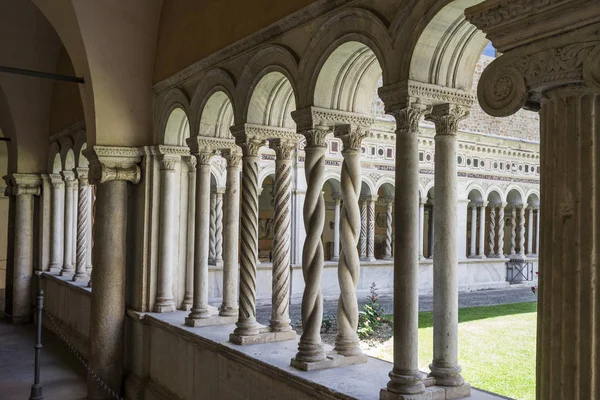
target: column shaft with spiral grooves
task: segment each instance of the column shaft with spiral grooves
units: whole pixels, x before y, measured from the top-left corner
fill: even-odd
[[[522,257],[526,256],[525,255],[525,208],[526,207],[523,206],[519,207],[518,225],[519,229],[519,249],[518,254]]]
[[[215,251],[214,258],[216,266],[221,266],[223,262],[222,254],[223,250],[223,195],[225,190],[219,187],[216,192],[215,211],[215,234],[214,239]]]
[[[321,278],[324,262],[323,246],[321,240],[325,219],[325,205],[322,191],[324,183],[325,155],[325,138],[329,131],[322,129],[313,129],[304,133],[307,141],[305,149],[306,156],[305,161],[305,170],[307,186],[303,212],[306,235],[302,256],[302,267],[305,284],[305,289],[303,294],[301,311],[303,332],[299,344],[295,360],[302,362],[316,362],[324,360],[326,356],[321,341],[320,331],[323,314],[323,302],[321,290]]]
[[[393,214],[392,216],[393,199],[389,197],[386,201],[386,233],[385,252],[384,259],[392,259],[392,222]]]
[[[510,255],[515,255],[516,253],[516,208],[514,205],[511,209],[511,217],[510,221],[511,225],[510,244]]]
[[[370,262],[375,260],[374,253],[375,227],[375,204],[377,200],[377,196],[373,196],[368,199],[368,220],[367,227],[368,231],[367,238],[367,258]]]
[[[357,332],[359,312],[356,292],[360,271],[360,258],[357,247],[360,238],[361,226],[361,215],[358,203],[362,182],[360,158],[361,141],[368,133],[361,128],[352,129],[348,124],[336,127],[335,136],[343,141],[343,149],[342,154],[344,158],[341,173],[341,192],[344,206],[341,212],[340,225],[340,234],[341,248],[338,266],[338,277],[340,288],[340,295],[338,303],[337,316],[338,332],[336,337],[334,351],[345,356],[352,356],[361,354]]]
[[[498,222],[497,249],[497,253],[500,258],[504,258],[504,233],[505,223],[504,219],[505,215],[505,209],[506,203],[504,203],[499,207],[498,216]]]
[[[366,198],[360,198],[359,203],[360,201],[360,216],[361,220],[360,237],[359,239],[360,243],[360,259],[366,259],[367,255],[367,225],[368,217],[367,202]]]
[[[216,219],[217,209],[216,211],[217,203],[216,199],[217,197],[216,192],[211,191],[210,198],[210,231],[209,238],[209,263],[214,265],[216,258]]]
[[[87,259],[88,243],[90,212],[90,202],[91,188],[88,182],[88,173],[87,169],[78,169],[78,173],[80,182],[79,187],[77,225],[77,238],[76,261],[76,272],[73,278],[73,281],[80,281],[89,279],[87,272]]]
[[[496,219],[496,207],[491,205],[490,210],[490,221],[489,242],[489,254],[490,256],[494,256],[496,255],[495,246],[495,241]]]
[[[285,141],[280,139],[270,140],[270,147],[276,151],[275,193],[274,198],[275,203],[274,210],[274,249],[272,263],[273,268],[272,287],[272,314],[270,322],[270,328],[272,332],[285,332],[291,330],[289,312],[290,277],[291,221],[291,179],[292,161],[290,156],[296,145],[296,141]]]

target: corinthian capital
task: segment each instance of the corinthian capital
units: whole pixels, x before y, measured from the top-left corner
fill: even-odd
[[[425,119],[435,124],[437,135],[455,135],[458,131],[458,123],[469,115],[469,111],[467,107],[447,103],[434,106],[429,113],[425,115]]]
[[[240,151],[236,149],[226,149],[221,152],[222,157],[226,160],[227,164],[227,168],[239,168],[241,165],[242,155]]]
[[[269,147],[275,151],[277,159],[278,160],[286,161],[291,159],[291,155],[293,151],[297,146],[297,140],[274,138],[276,139],[269,139]]]
[[[94,147],[84,150],[84,154],[89,161],[89,167],[90,171],[89,176],[90,183],[95,184],[102,183],[113,180],[124,180],[135,184],[139,183],[141,176],[140,168],[137,164],[141,161],[142,152],[140,148],[132,147],[92,146]]]
[[[172,154],[163,154],[159,156],[160,165],[160,169],[162,170],[169,171],[175,171],[175,169],[177,165],[180,161],[180,156]]]
[[[349,124],[344,124],[335,126],[334,131],[334,137],[341,139],[343,145],[343,149],[342,153],[354,151],[355,152],[359,152],[361,148],[362,140],[368,136],[369,132],[366,128],[359,126],[353,126]]]

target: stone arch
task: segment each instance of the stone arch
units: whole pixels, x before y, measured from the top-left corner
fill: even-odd
[[[527,200],[526,202],[528,207],[539,207],[540,203],[540,199],[538,194],[533,191],[530,191],[527,196],[526,198]]]
[[[190,136],[189,117],[190,106],[187,94],[182,89],[171,89],[164,95],[157,106],[159,109],[157,113],[158,117],[155,126],[155,139],[157,143],[169,145],[185,146],[185,139]]]
[[[235,82],[229,73],[225,70],[221,68],[215,68],[202,77],[194,93],[190,106],[189,114],[190,130],[192,136],[198,135],[215,137],[216,133],[224,135],[224,131],[217,129],[216,125],[219,121],[218,111],[224,108],[232,108],[227,112],[231,113],[232,119],[235,115],[236,103],[234,96],[236,92]],[[228,130],[231,125],[227,125],[227,134],[226,138],[231,136]],[[202,122],[206,125],[201,126]]]
[[[258,179],[258,188],[262,187],[263,184],[265,179],[270,176],[274,176],[275,174],[275,164],[273,163],[269,163],[264,166],[259,172]]]
[[[530,188],[526,193],[525,198],[528,199],[532,197],[535,198],[537,198],[538,203],[537,206],[539,206],[540,196],[539,190],[538,189]]]
[[[468,193],[468,199],[472,202],[483,202],[484,198],[484,194],[483,196],[484,191],[476,186],[477,185],[472,185],[470,190],[469,188]]]
[[[205,137],[228,138],[232,138],[230,128],[234,123],[234,110],[232,106],[231,98],[224,92],[219,90],[212,94],[205,104],[199,121],[197,135]]]
[[[300,63],[300,71],[302,82],[300,88],[298,109],[312,105],[318,78],[326,63],[337,49],[345,43],[350,42],[355,42],[371,50],[377,61],[380,70],[376,82],[382,74],[384,83],[390,82],[389,72],[397,69],[389,66],[391,61],[387,57],[393,53],[392,44],[385,25],[377,16],[367,10],[355,8],[351,8],[337,13],[322,24],[318,31],[314,33],[311,41]],[[369,108],[366,113],[370,112]]]
[[[426,194],[425,197],[428,197],[430,194],[434,195],[434,190],[433,192],[434,185],[434,181],[433,179],[430,181],[425,185],[424,192]]]
[[[505,202],[515,205],[521,205],[525,201],[526,197],[524,192],[522,188],[516,185],[510,184],[506,190],[506,195]]]
[[[501,203],[504,201],[505,197],[504,191],[498,186],[496,185],[491,185],[487,190],[485,194],[487,199],[489,199],[492,194],[495,193],[499,198],[499,203]]]
[[[69,148],[66,153],[64,160],[64,171],[72,171],[75,167],[75,156],[74,152],[72,148]]]
[[[394,198],[395,194],[395,187],[393,183],[391,182],[382,182],[378,187],[376,192],[379,197],[381,197]]]
[[[217,188],[225,187],[226,185],[226,173],[215,165],[214,163],[211,163],[211,182],[212,182],[214,178],[214,182]]]
[[[60,148],[57,142],[51,142],[48,157],[48,162],[47,171],[50,173],[56,174],[63,170],[63,166],[62,159],[60,152]]]
[[[362,178],[361,192],[360,195],[363,196],[373,196],[377,194],[376,187],[375,183],[373,181],[370,177],[363,175]]]
[[[87,148],[86,133],[85,129],[81,129],[73,135],[74,141],[73,149],[76,156],[76,167],[82,167],[87,168],[89,164],[87,158],[83,155],[82,151]]]
[[[382,186],[387,185],[392,186],[390,187],[395,188],[395,178],[394,176],[390,176],[384,175],[377,182],[377,191],[379,191],[380,190]],[[390,194],[394,196],[395,191]]]
[[[60,151],[63,165],[65,170],[70,170],[75,167],[74,146],[74,140],[69,136],[65,136],[67,137],[62,137],[59,141]],[[73,166],[68,169],[67,156],[70,150],[72,154]]]
[[[190,137],[190,133],[189,120],[185,111],[181,108],[174,108],[170,114],[164,129],[164,134],[161,142],[166,145],[185,146],[186,144],[186,139]]]
[[[342,181],[341,180],[341,172],[339,169],[333,168],[326,168],[324,175],[324,181],[326,182],[332,180],[338,182]]]
[[[84,156],[84,152],[87,148],[87,143],[83,143],[83,144],[79,149],[77,153],[77,158],[76,163],[77,167],[87,168],[89,167],[89,163],[88,159]]]
[[[487,192],[486,198],[489,204],[492,205],[499,206],[503,201],[503,196],[502,192],[498,189],[493,189]]]
[[[330,177],[325,180],[325,182],[324,186],[329,186],[331,193],[340,194],[341,196],[341,183],[339,179],[334,177]]]

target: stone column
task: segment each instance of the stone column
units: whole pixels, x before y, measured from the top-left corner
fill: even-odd
[[[223,270],[223,303],[220,312],[220,316],[234,316],[238,314],[238,293],[239,245],[239,229],[240,189],[240,168],[242,156],[239,151],[233,150],[227,150],[221,153],[227,162],[227,180],[224,207],[223,237],[224,253],[223,257],[224,261]]]
[[[35,286],[33,281],[34,249],[34,201],[33,196],[39,196],[42,180],[38,174],[21,174],[15,173],[7,177],[7,183],[14,198],[14,218],[14,230],[9,240],[14,240],[12,260],[7,260],[5,315],[13,323],[18,324],[30,322],[32,315],[32,292]]]
[[[195,220],[196,178],[196,167],[197,163],[196,156],[184,156],[183,161],[188,165],[188,196],[187,201],[188,203],[186,221],[186,229],[187,233],[186,240],[187,244],[186,249],[185,291],[183,303],[183,309],[189,312],[193,304],[194,278],[194,252],[195,234],[194,230]]]
[[[386,206],[386,233],[385,250],[384,259],[389,260],[393,259],[392,256],[392,220],[393,216],[392,212],[393,208],[393,203],[394,201],[392,197],[384,199]],[[422,251],[419,252],[422,253]]]
[[[471,221],[470,234],[471,232],[470,240],[470,244],[469,257],[474,258],[476,255],[476,250],[477,228],[477,207],[474,203],[468,206],[471,210]]]
[[[504,241],[505,219],[505,208],[507,205],[507,203],[502,203],[498,209],[498,232],[497,243],[498,247],[497,254],[499,258],[505,258],[504,247]]]
[[[539,265],[538,320],[536,374],[536,399],[541,400],[579,400],[600,398],[600,327],[597,253],[600,243],[597,209],[600,199],[598,192],[600,127],[600,9],[597,2],[584,2],[565,0],[558,5],[554,2],[536,3],[534,7],[522,9],[517,13],[506,3],[486,1],[467,10],[467,18],[485,32],[502,55],[494,60],[482,73],[478,91],[486,96],[478,96],[483,110],[494,116],[508,116],[524,107],[540,110],[540,155],[542,175],[540,182],[540,208],[544,208]],[[509,23],[511,35],[505,35]]]
[[[495,238],[496,232],[496,206],[491,204],[490,211],[490,223],[489,221],[490,226],[489,235],[489,252],[488,257],[497,257],[498,255],[496,252],[496,242]]]
[[[92,267],[93,269],[92,260],[92,253],[93,239],[92,235],[93,227],[94,211],[95,187],[92,185],[88,185],[88,194],[89,192],[87,208],[88,207],[90,211],[90,217],[88,220],[88,226],[87,230],[88,234],[87,239],[87,254],[86,269],[87,273],[91,278]]]
[[[419,260],[423,260],[425,258],[423,253],[424,241],[424,221],[425,213],[424,208],[425,204],[421,200],[419,203],[419,240],[419,248],[418,252]]]
[[[527,235],[527,256],[532,258],[533,254],[533,226],[534,212],[534,208],[530,206],[528,206],[528,211]]]
[[[341,197],[337,195],[333,197],[335,203],[334,208],[334,227],[333,250],[333,255],[330,261],[338,261],[340,253],[340,219]]]
[[[64,258],[64,247],[63,243],[64,237],[64,210],[65,184],[60,174],[50,174],[52,189],[51,220],[51,233],[50,261],[49,270],[53,273],[58,273],[62,268]]]
[[[290,213],[291,205],[291,182],[292,162],[291,155],[297,144],[295,140],[269,139],[270,147],[276,152],[276,167],[274,189],[274,247],[272,261],[272,312],[269,329],[273,332],[284,332],[291,331],[289,312],[290,282],[291,262],[290,256],[291,244],[291,217]]]
[[[368,212],[367,235],[367,261],[375,261],[374,253],[375,231],[375,206],[378,196],[373,196],[368,199]]]
[[[338,332],[336,337],[334,351],[345,356],[356,356],[362,354],[357,334],[359,311],[356,290],[360,273],[360,261],[357,246],[361,229],[361,217],[358,205],[358,199],[361,190],[362,178],[360,158],[361,140],[369,134],[361,127],[353,128],[349,125],[338,125],[335,129],[335,137],[340,138],[343,144],[342,154],[344,158],[341,171],[341,192],[344,203],[340,221],[342,249],[338,266],[338,277],[340,288],[340,294],[337,311],[337,320]]]
[[[73,249],[73,208],[75,207],[74,200],[74,192],[75,180],[74,173],[69,171],[63,171],[62,174],[65,181],[65,188],[64,229],[64,250],[63,265],[59,275],[64,276],[69,276],[74,274],[75,270],[72,263]]]
[[[209,264],[215,264],[216,256],[216,230],[217,208],[217,199],[216,188],[215,191],[211,191],[210,196],[210,214],[209,237],[209,256],[208,260]]]
[[[194,137],[187,140],[193,153],[197,160],[196,179],[195,224],[194,265],[193,303],[189,315],[185,320],[185,324],[189,326],[197,326],[201,319],[209,318],[211,315],[208,308],[208,269],[210,217],[210,206],[211,160],[215,153],[213,149],[207,146],[200,146],[198,137]]]
[[[434,212],[434,206],[432,203],[429,208],[429,218],[428,222],[429,226],[428,235],[428,251],[429,257],[428,255],[429,260],[434,258],[434,234],[435,230],[434,217],[435,213]]]
[[[511,230],[510,237],[510,255],[511,257],[515,255],[516,255],[516,233],[517,231],[516,206],[513,205],[511,208],[510,226]]]
[[[223,266],[223,195],[225,192],[225,188],[217,188],[215,195],[215,234],[214,238],[215,252],[215,257],[214,261],[216,266]]]
[[[407,103],[402,98],[399,105],[397,93],[402,92],[402,88],[392,87],[379,88],[379,93],[385,103],[386,111],[394,116],[396,120],[395,209],[396,227],[403,227],[396,230],[394,262],[394,308],[393,369],[389,374],[390,380],[381,392],[381,399],[402,399],[406,395],[416,395],[422,393],[426,390],[419,371],[418,348],[418,300],[419,252],[418,247],[420,242],[418,238],[419,228],[418,211],[420,207],[419,200],[419,172],[418,147],[419,123],[427,109],[424,105],[417,103]]]
[[[537,217],[536,236],[536,254],[539,258],[540,250],[540,210],[538,207],[537,212],[537,214],[536,219]]]
[[[485,258],[485,241],[486,211],[487,203],[485,202],[479,205],[479,247],[478,256],[481,258]]]
[[[41,271],[49,271],[50,259],[51,227],[51,204],[52,188],[50,176],[47,174],[41,174],[40,176],[42,180],[41,193],[40,215],[39,240],[39,263],[35,268]]]
[[[303,332],[301,336],[295,360],[301,362],[317,362],[325,360],[326,356],[321,341],[320,331],[323,314],[323,302],[321,290],[321,276],[324,262],[323,253],[323,247],[321,239],[325,220],[325,205],[322,192],[324,183],[325,155],[326,147],[325,138],[329,131],[323,129],[312,129],[304,132],[306,139],[305,156],[305,169],[307,188],[304,204],[304,222],[306,233],[302,256],[302,268],[305,284],[305,289],[303,294],[301,311]]]
[[[128,182],[136,184],[140,179],[140,169],[137,165],[141,160],[141,151],[137,148],[96,146],[83,151],[90,162],[90,182],[96,185],[97,193],[94,229],[94,244],[92,257],[94,267],[92,272],[93,288],[91,293],[89,365],[108,386],[118,391],[122,388],[124,355],[124,343],[126,300],[127,221]],[[104,400],[110,398],[106,391],[90,376],[88,376],[88,400]]]
[[[365,198],[360,198],[359,201],[360,205],[361,219],[361,226],[359,242],[360,250],[360,258],[362,261],[367,260],[367,243],[368,235],[367,231],[368,225],[368,200]]]
[[[79,181],[78,209],[77,216],[77,232],[76,236],[77,240],[76,253],[76,271],[72,281],[89,281],[89,276],[87,271],[88,251],[88,243],[91,214],[90,205],[90,198],[91,192],[88,180],[88,168],[77,168],[77,177]]]
[[[461,386],[464,382],[458,362],[458,266],[457,243],[457,162],[456,164],[458,122],[468,116],[469,112],[465,107],[451,104],[441,104],[433,107],[432,111],[424,117],[436,125],[435,148],[435,234],[434,239],[436,255],[433,264],[434,294],[434,352],[430,375],[434,377],[437,384],[447,386]]]
[[[75,269],[77,264],[77,234],[78,212],[79,197],[78,194],[79,186],[79,182],[74,172],[74,180],[72,189],[73,193],[72,219],[71,233],[72,239],[72,252],[71,250],[72,258],[72,263],[75,273]]]
[[[179,197],[175,187],[176,181],[176,169],[177,165],[180,161],[180,156],[172,154],[165,153],[158,156],[158,160],[160,164],[160,178],[161,182],[160,189],[159,232],[159,250],[157,280],[157,291],[153,311],[159,313],[175,311],[176,307],[172,289],[173,285],[174,263],[176,251],[175,247],[176,223],[176,207],[179,203]]]
[[[523,205],[518,208],[519,213],[518,217],[519,239],[519,251],[518,253],[521,258],[525,258],[525,206]]]
[[[259,199],[258,172],[260,160],[259,155],[260,148],[266,144],[264,140],[247,135],[244,129],[235,132],[236,144],[242,148],[242,181],[241,236],[240,283],[238,320],[232,336],[242,342],[249,337],[255,337],[259,335],[259,325],[256,320],[256,272],[258,256],[258,237]]]

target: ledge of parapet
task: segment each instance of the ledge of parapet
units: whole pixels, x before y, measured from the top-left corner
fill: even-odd
[[[240,40],[188,66],[171,76],[157,83],[153,87],[154,94],[157,94],[170,88],[175,87],[192,79],[200,73],[254,47],[258,46],[275,38],[289,31],[331,11],[341,6],[348,5],[358,2],[358,0],[318,0],[304,8]]]
[[[55,282],[67,287],[72,290],[83,294],[87,296],[91,296],[92,288],[87,287],[88,281],[72,282],[72,276],[62,276],[48,272],[43,272],[41,275],[42,278]]]

